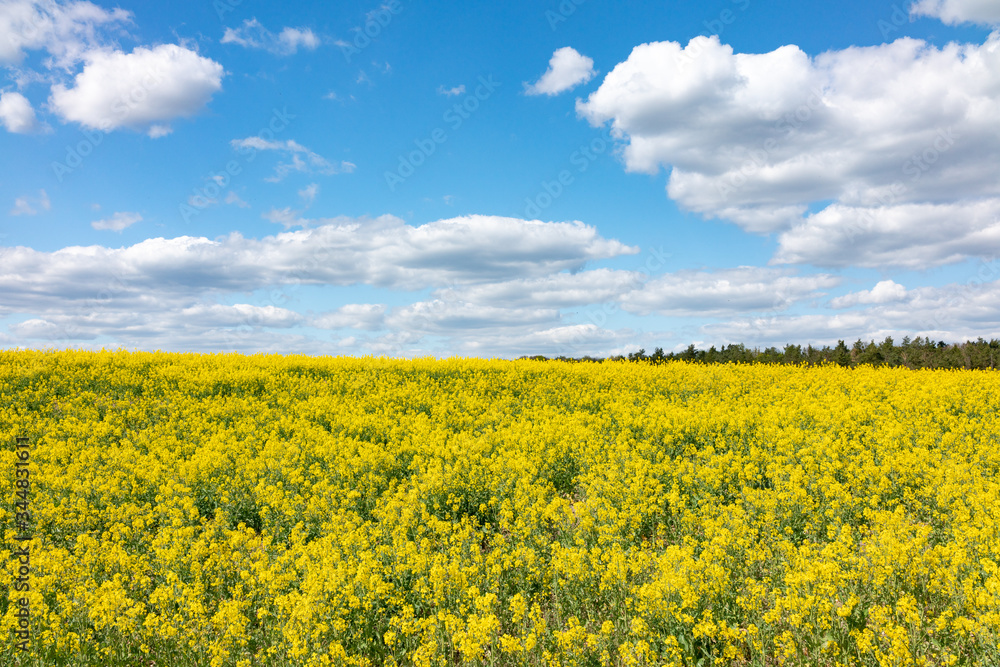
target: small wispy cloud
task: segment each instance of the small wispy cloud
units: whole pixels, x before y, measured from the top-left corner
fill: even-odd
[[[232,204],[237,206],[240,208],[250,208],[250,205],[240,197],[237,193],[233,191],[229,191],[226,196],[225,200],[224,200],[226,204]]]
[[[315,200],[319,192],[320,188],[317,183],[312,183],[297,192],[307,206],[312,204]]]
[[[243,25],[237,29],[227,28],[222,39],[222,43],[233,43],[248,48],[265,50],[275,55],[284,56],[295,54],[300,47],[309,50],[315,50],[320,44],[320,39],[310,28],[300,28],[286,27],[279,33],[273,33],[261,24],[257,19],[253,18],[244,21]]]
[[[16,198],[14,206],[9,212],[11,216],[32,215],[36,215],[41,210],[47,211],[51,209],[51,204],[48,195],[44,189],[40,189],[37,197],[31,197],[25,196]]]
[[[293,140],[280,141],[266,140],[257,136],[240,139],[233,139],[230,144],[236,149],[243,151],[276,151],[285,154],[291,158],[291,162],[280,162],[276,167],[274,176],[264,179],[269,182],[280,182],[291,172],[316,173],[327,175],[352,172],[357,167],[353,163],[345,161],[335,164]]]
[[[201,194],[191,194],[186,201],[187,205],[197,209],[203,209],[215,205],[219,203],[218,199],[207,197]]]
[[[143,220],[143,218],[139,213],[131,212],[117,212],[110,218],[104,219],[92,222],[91,225],[95,230],[107,230],[119,232],[134,224]]]
[[[273,208],[262,214],[262,217],[270,222],[277,224],[281,224],[285,230],[295,227],[305,227],[304,221],[299,217],[300,212],[292,209],[288,206],[281,209]]]

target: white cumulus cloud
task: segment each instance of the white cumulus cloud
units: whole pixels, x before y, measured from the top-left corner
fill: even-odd
[[[684,270],[654,278],[622,298],[622,308],[628,312],[646,315],[653,313],[672,316],[717,317],[729,314],[783,310],[797,302],[822,296],[821,290],[839,285],[840,278],[825,274],[798,276],[786,270],[752,267],[738,267],[711,271]]]
[[[834,204],[806,217],[793,227],[779,235],[777,251],[771,263],[804,263],[835,267],[860,266],[869,268],[892,267],[915,269],[959,262],[971,256],[994,256],[1000,253],[1000,197],[962,202],[934,204],[920,203],[865,207]]]
[[[11,133],[27,133],[33,131],[37,126],[35,112],[28,99],[18,92],[5,91],[0,93],[0,123]]]
[[[837,309],[846,308],[862,304],[883,304],[903,301],[907,295],[907,291],[905,287],[890,279],[878,282],[872,289],[848,294],[831,300],[830,307]]]
[[[525,92],[530,95],[555,95],[571,89],[590,80],[595,74],[593,66],[594,62],[591,58],[584,56],[571,47],[563,47],[555,51],[549,62],[549,67],[537,82],[530,84],[525,83]]]
[[[898,340],[906,336],[918,336],[953,342],[976,339],[979,335],[987,339],[1000,338],[1000,281],[995,280],[1000,273],[1000,265],[995,262],[981,265],[973,276],[963,284],[955,283],[938,287],[924,287],[907,290],[892,281],[883,281],[871,289],[831,300],[831,306],[839,309],[862,304],[865,308],[832,314],[784,315],[740,318],[701,326],[701,334],[718,343],[742,343],[754,346],[783,345],[790,342],[799,343],[808,341],[815,345],[833,345],[840,339],[850,342],[857,339],[881,341],[888,335]]]
[[[444,301],[462,301],[481,305],[500,304],[510,307],[561,308],[616,301],[623,295],[639,288],[645,280],[643,274],[638,272],[600,268],[576,272],[562,272],[539,277],[515,279],[441,290],[436,294]]]
[[[211,327],[238,326],[249,326],[283,328],[291,327],[303,321],[303,317],[293,311],[271,305],[265,306],[256,306],[248,304],[235,304],[231,306],[216,304],[209,304],[201,303],[182,309],[179,314],[183,319],[197,323],[201,326]]]
[[[310,324],[315,327],[327,329],[352,328],[358,329],[377,330],[384,328],[384,319],[386,308],[383,304],[349,304],[318,317]]]
[[[162,136],[170,131],[169,122],[180,117],[188,117],[198,113],[221,88],[224,69],[219,63],[178,45],[168,44],[150,48],[138,47],[132,53],[102,51],[89,53],[83,71],[76,76],[73,87],[69,88],[61,84],[53,86],[50,105],[66,121],[76,122],[86,127],[106,131],[126,127],[147,132],[153,137]]]
[[[988,217],[955,220],[952,214],[1000,196],[1000,94],[1000,32],[994,32],[983,45],[951,43],[940,48],[910,37],[873,47],[852,47],[811,57],[794,45],[761,54],[736,53],[716,37],[695,37],[684,47],[671,41],[637,45],[626,61],[618,64],[586,101],[578,102],[578,112],[595,126],[607,123],[627,142],[622,155],[628,171],[655,173],[662,167],[668,168],[667,194],[685,208],[710,217],[727,219],[754,233],[789,232],[777,257],[782,261],[807,261],[823,264],[838,264],[845,250],[837,244],[834,257],[804,250],[804,244],[792,244],[799,225],[810,225],[847,207],[879,219],[902,218],[903,206],[920,205],[926,214],[938,216],[934,224],[920,224],[889,258],[893,264],[906,264],[909,248],[929,246],[938,229],[965,228],[973,237],[993,224]],[[877,223],[868,226],[870,253],[896,243],[908,230],[886,229],[888,240]]]

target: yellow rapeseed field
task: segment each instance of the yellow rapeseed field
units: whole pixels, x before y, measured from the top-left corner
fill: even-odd
[[[785,366],[543,362],[464,359],[415,360],[67,351],[1,351],[0,356],[0,459],[4,547],[1,665],[225,666],[276,665],[1000,665],[1000,374],[993,372]]]

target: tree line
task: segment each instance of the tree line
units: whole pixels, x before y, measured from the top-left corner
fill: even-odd
[[[635,362],[657,363],[678,360],[709,364],[716,363],[753,363],[818,365],[828,363],[849,367],[864,365],[898,367],[913,369],[929,368],[968,369],[995,369],[1000,360],[1000,340],[993,339],[986,341],[981,337],[974,341],[950,344],[921,337],[911,339],[907,336],[898,344],[889,336],[880,343],[873,341],[866,343],[859,339],[849,348],[842,339],[833,347],[828,346],[818,347],[789,344],[784,347],[749,348],[743,344],[731,344],[718,348],[712,346],[706,350],[697,348],[692,344],[682,351],[666,353],[658,346],[651,355],[641,348],[638,352],[610,357],[610,359]],[[559,356],[552,360],[575,362],[599,362],[605,359],[586,356],[575,358]],[[537,355],[523,358],[549,361],[548,357]]]

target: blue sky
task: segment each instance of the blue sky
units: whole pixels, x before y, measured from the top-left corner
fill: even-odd
[[[270,3],[230,0],[160,3],[0,0],[0,347],[66,347],[409,356],[609,355],[644,349],[746,343],[754,348],[921,335],[951,341],[1000,337],[1000,9],[996,0],[831,3],[746,0],[611,3],[595,0],[489,3]]]

